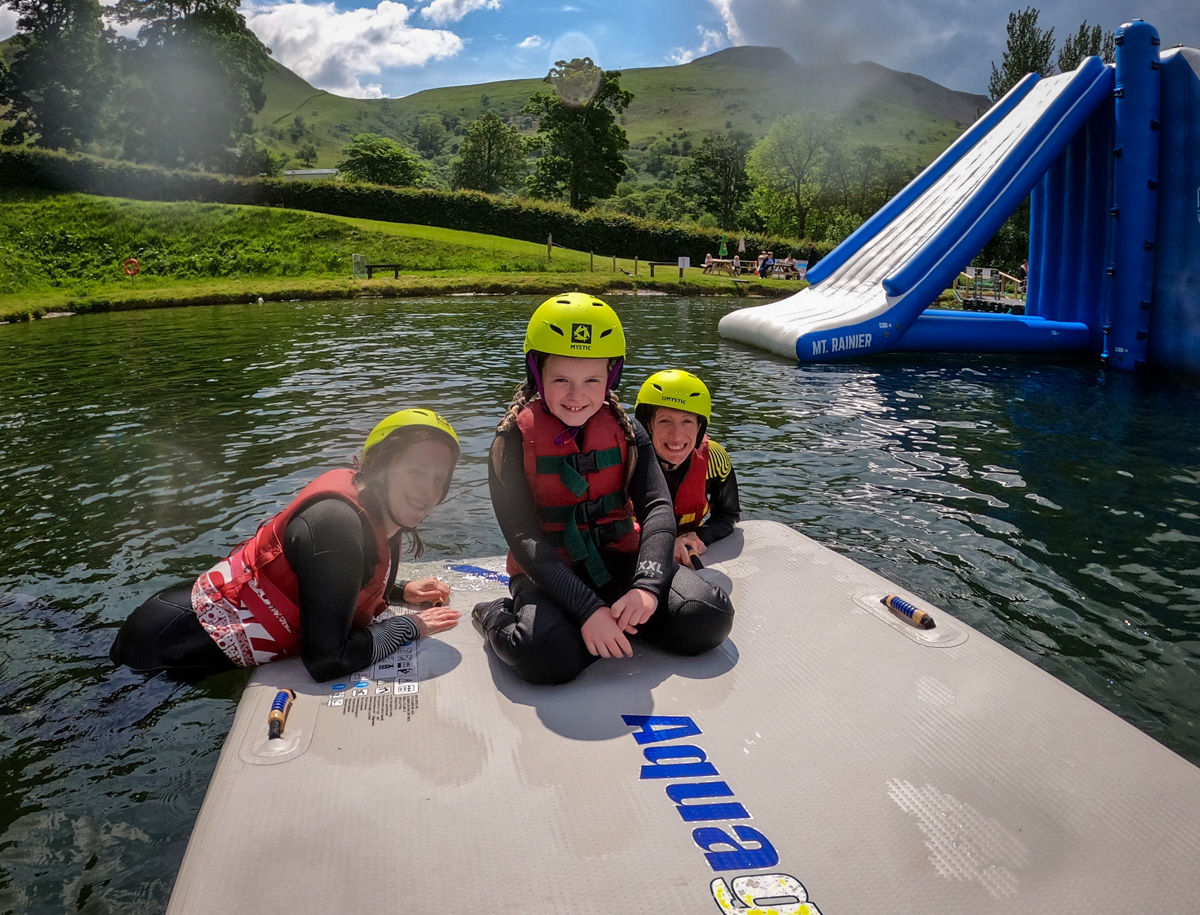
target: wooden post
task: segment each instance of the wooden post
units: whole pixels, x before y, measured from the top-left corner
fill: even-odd
[[[615,274],[617,270],[616,260],[617,261],[615,254],[612,258],[612,272]]]
[[[550,260],[552,256],[552,234],[548,234],[547,243],[547,259]]]
[[[638,258],[639,257],[635,256],[634,261],[634,277],[638,276]]]
[[[589,269],[590,272],[594,272],[594,252],[590,252]]]

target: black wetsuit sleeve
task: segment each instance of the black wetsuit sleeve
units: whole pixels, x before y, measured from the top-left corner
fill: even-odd
[[[740,517],[740,505],[735,471],[730,467],[725,477],[709,476],[706,482],[707,497],[710,505],[710,514],[702,526],[698,529],[697,534],[702,542],[707,545],[724,538],[731,534]]]
[[[337,498],[319,499],[293,516],[285,531],[284,553],[297,578],[299,588],[300,656],[308,672],[318,682],[344,676],[366,667],[371,663],[373,640],[367,629],[352,627],[359,595],[377,558],[364,556],[365,537],[362,522],[357,512],[349,503]],[[366,549],[375,552],[372,542]]]
[[[673,573],[672,563],[676,530],[673,503],[662,469],[657,459],[650,436],[637,420],[632,420],[638,457],[634,473],[629,484],[629,492],[641,530],[637,569],[630,587],[644,589],[656,595],[661,602],[664,597]]]
[[[529,485],[524,472],[523,444],[519,429],[514,428],[498,434],[493,444],[489,464],[489,488],[498,523],[515,559],[532,582],[581,626],[597,610],[606,604],[572,569],[542,535]]]

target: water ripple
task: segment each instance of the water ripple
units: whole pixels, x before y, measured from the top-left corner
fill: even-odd
[[[0,849],[0,910],[160,912],[246,675],[236,672],[189,688],[112,669],[105,655],[115,627],[152,590],[188,578],[247,536],[321,469],[346,464],[377,419],[400,407],[425,404],[452,419],[464,446],[452,494],[426,526],[429,556],[491,555],[505,549],[488,500],[486,453],[521,371],[520,348],[534,298],[474,298],[236,306],[88,316],[0,328],[0,669]],[[803,367],[718,338],[715,322],[732,306],[726,300],[628,296],[611,299],[625,321],[631,348],[621,393],[629,403],[648,373],[672,365],[701,373],[715,394],[711,434],[732,453],[746,515],[780,520],[928,598],[1100,702],[1194,761],[1200,762],[1200,428],[1179,418],[1200,415],[1200,394],[1163,381],[1108,373],[1088,364],[1043,365],[1031,360],[931,357]]]

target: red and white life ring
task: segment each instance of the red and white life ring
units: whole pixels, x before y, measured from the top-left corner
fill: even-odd
[[[131,257],[123,262],[123,269],[126,275],[133,277],[139,273],[141,268],[139,261],[135,258]]]

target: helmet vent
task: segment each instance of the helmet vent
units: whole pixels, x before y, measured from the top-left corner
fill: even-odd
[[[609,335],[613,332],[612,327],[601,332],[599,336],[601,338],[605,337]]]

